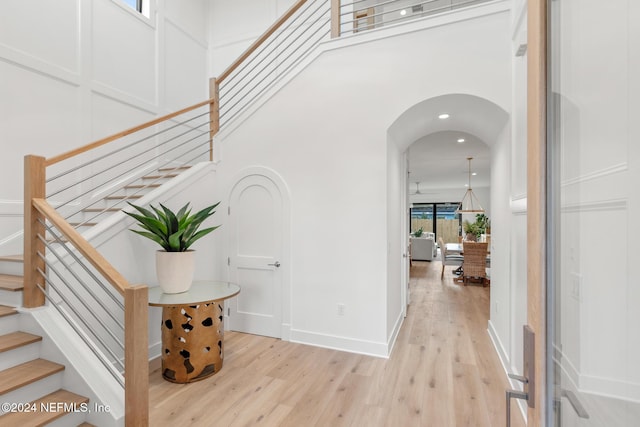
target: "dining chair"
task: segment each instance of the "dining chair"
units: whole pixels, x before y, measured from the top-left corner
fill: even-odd
[[[441,275],[441,279],[443,279],[445,266],[449,265],[458,267],[462,265],[463,261],[463,257],[459,254],[447,253],[446,245],[441,237],[438,238],[438,243],[440,247],[441,255],[442,266]]]
[[[488,244],[485,242],[475,242],[465,241],[463,244],[463,282],[466,286],[469,278],[478,278],[482,280],[483,287],[486,286],[486,269]]]

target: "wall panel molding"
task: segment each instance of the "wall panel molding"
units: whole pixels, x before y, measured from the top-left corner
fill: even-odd
[[[510,203],[511,213],[515,215],[526,215],[527,211],[527,194],[522,194],[520,195],[515,195],[510,198]]]
[[[208,49],[208,44],[206,39],[200,39],[180,26],[180,24],[169,17],[165,17],[165,23],[178,31],[184,35],[192,41],[197,44],[201,47],[206,50]]]
[[[0,61],[2,61],[55,80],[77,87],[81,86],[82,80],[79,71],[69,70],[54,63],[41,59],[29,54],[0,43]]]
[[[596,180],[626,172],[628,171],[628,164],[625,162],[605,168],[589,173],[581,175],[577,177],[571,178],[563,181],[561,185],[564,187],[583,183]]]
[[[561,207],[562,213],[596,212],[609,211],[613,211],[628,210],[628,199],[623,199],[600,200],[572,204],[566,204]]]

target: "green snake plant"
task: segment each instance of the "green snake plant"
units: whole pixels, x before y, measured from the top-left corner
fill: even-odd
[[[196,241],[218,228],[218,226],[198,230],[204,221],[215,213],[215,209],[220,202],[205,208],[192,215],[188,203],[175,213],[161,204],[159,209],[150,204],[151,210],[129,203],[128,204],[140,213],[122,212],[135,219],[137,223],[143,230],[130,230],[157,243],[167,252],[185,252]]]

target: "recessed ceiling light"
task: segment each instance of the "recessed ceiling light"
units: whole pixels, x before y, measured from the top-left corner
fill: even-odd
[[[476,176],[478,174],[474,172],[473,171],[472,176]]]
[[[439,119],[447,119],[451,116],[447,113],[443,113],[438,116]]]
[[[468,184],[464,184],[465,187],[468,187],[470,185]]]
[[[400,11],[400,15],[404,16],[405,14],[406,16],[407,11],[404,9]]]
[[[465,141],[465,139],[464,138],[460,138],[456,141],[459,143],[464,143]]]

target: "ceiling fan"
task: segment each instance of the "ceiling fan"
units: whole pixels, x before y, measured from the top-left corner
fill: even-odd
[[[420,192],[419,186],[419,182],[415,182],[416,186],[416,190],[415,193],[411,193],[414,195],[418,195],[423,193]]]
[[[412,195],[431,195],[436,194],[438,193],[432,192],[421,192],[419,186],[420,182],[415,182],[416,186],[416,188],[415,192],[409,194]]]

